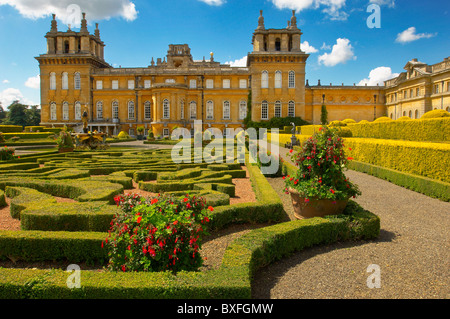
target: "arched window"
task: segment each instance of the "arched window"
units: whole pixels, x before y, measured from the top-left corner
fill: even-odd
[[[406,116],[406,111],[403,111],[403,112],[402,116]]]
[[[410,109],[409,113],[409,117],[412,118],[412,111]]]
[[[51,74],[50,72],[50,90],[56,90],[56,75],[53,71]]]
[[[50,119],[53,120],[57,120],[57,112],[56,103],[54,102],[53,101],[50,105]]]
[[[62,89],[64,90],[68,90],[68,74],[67,72],[63,72],[62,75]]]
[[[418,110],[415,110],[415,119],[418,119],[419,118],[419,114]]]
[[[97,119],[103,119],[103,103],[102,101],[98,101],[96,105],[97,117]]]
[[[80,90],[81,88],[81,76],[79,72],[76,72],[74,76],[74,89],[76,90]]]
[[[261,105],[261,119],[268,119],[268,103],[267,101],[263,101]]]
[[[293,71],[289,71],[289,75],[288,80],[289,81],[288,86],[290,88],[295,88],[295,72]]]
[[[390,118],[393,119],[393,113],[390,113]]]
[[[135,119],[135,105],[134,101],[129,101],[128,104],[128,119],[133,120]]]
[[[289,101],[288,108],[288,117],[295,117],[295,102],[293,101]]]
[[[64,102],[63,105],[62,110],[63,120],[67,121],[68,119],[69,121],[69,106],[68,102]]]
[[[446,111],[449,112],[450,112],[450,106],[448,106],[447,108],[446,106]]]
[[[275,88],[282,88],[282,75],[281,71],[276,71],[275,74]]]
[[[163,118],[165,119],[169,119],[170,117],[170,103],[168,99],[165,99],[163,102]]]
[[[144,104],[144,119],[146,120],[150,120],[151,118],[151,103],[150,101],[146,101]]]
[[[191,101],[190,104],[190,119],[197,119],[197,103],[195,101]]]
[[[206,119],[211,120],[214,118],[214,105],[213,101],[209,100],[206,104]]]
[[[119,119],[119,105],[118,101],[113,101],[112,104],[112,118],[115,119]]]
[[[230,102],[228,101],[224,101],[223,104],[223,119],[230,119]]]
[[[81,120],[81,103],[77,101],[75,104],[74,111],[76,121],[77,120]]]
[[[282,113],[281,108],[281,103],[280,101],[276,101],[275,103],[274,110],[274,117],[280,118]]]
[[[239,105],[239,119],[242,120],[246,118],[247,114],[247,102],[245,101],[241,101]]]
[[[261,78],[261,88],[268,88],[269,86],[269,78],[268,71],[262,71]]]

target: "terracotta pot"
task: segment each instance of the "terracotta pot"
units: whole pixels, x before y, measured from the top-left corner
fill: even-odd
[[[317,217],[322,217],[326,215],[336,215],[341,214],[344,210],[349,200],[337,200],[337,201],[326,199],[319,199],[315,200],[311,199],[305,203],[305,199],[296,189],[288,188],[291,198],[294,209],[294,214],[297,219],[301,219]]]
[[[59,153],[63,153],[72,152],[74,151],[74,148],[61,148],[57,151],[59,151]]]

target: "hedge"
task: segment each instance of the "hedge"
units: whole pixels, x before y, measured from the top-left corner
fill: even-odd
[[[450,182],[450,144],[440,143],[432,143],[374,139],[352,138],[345,138],[345,146],[349,148],[346,152],[347,155],[357,161],[387,168],[414,175],[418,175],[445,182]]]
[[[7,206],[5,195],[5,194],[3,190],[0,190],[0,208],[2,208],[6,206]]]
[[[10,125],[0,125],[0,132],[5,133],[18,133],[23,132],[23,128],[22,126]]]
[[[54,299],[75,298],[94,298],[167,299],[171,298],[196,299],[212,299],[251,298],[251,282],[255,273],[258,269],[295,252],[319,244],[326,244],[342,240],[356,240],[377,238],[380,230],[380,221],[378,217],[363,209],[354,202],[350,201],[343,215],[292,221],[250,231],[234,241],[227,247],[220,268],[202,272],[179,272],[176,276],[168,272],[147,273],[131,272],[132,273],[80,271],[81,289],[68,289],[67,284],[69,273],[61,269],[44,270],[0,268],[0,298],[50,298]],[[8,256],[25,257],[30,260],[65,259],[74,262],[84,261],[85,256],[80,256],[80,252],[90,251],[89,260],[105,260],[106,254],[100,247],[106,234],[99,233],[35,232],[15,232],[1,231],[0,236],[0,251],[2,259]]]
[[[8,140],[12,138],[13,137],[19,137],[21,140],[26,139],[43,139],[48,138],[54,135],[53,133],[39,132],[41,133],[4,133],[3,136],[6,139],[4,140]]]
[[[375,122],[363,124],[348,124],[347,127],[351,130],[353,137],[388,139],[397,139],[413,141],[450,141],[450,117],[445,118],[423,119],[418,119],[406,121],[401,121]]]
[[[347,168],[361,172],[380,178],[384,179],[392,183],[437,199],[449,202],[450,200],[450,183],[447,183],[439,181],[416,175],[405,173],[382,167],[355,161],[350,161]]]

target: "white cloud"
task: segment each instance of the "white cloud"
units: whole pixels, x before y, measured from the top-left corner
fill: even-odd
[[[226,64],[230,64],[231,67],[246,67],[247,65],[247,56],[244,56],[243,58],[235,60],[236,61],[230,61],[224,63]]]
[[[385,5],[391,8],[394,8],[395,6],[395,0],[370,0],[369,2],[371,3],[381,5],[379,6]]]
[[[397,77],[400,73],[392,73],[392,71],[390,67],[386,67],[382,66],[383,67],[378,67],[370,71],[369,76],[369,77],[362,80],[358,83],[359,86],[363,86],[367,84],[369,86],[384,85],[384,81]]]
[[[301,43],[301,48],[305,53],[310,54],[310,53],[314,53],[318,52],[318,50],[309,44],[308,41],[305,41]]]
[[[30,87],[28,88],[39,89],[40,87],[40,75],[36,75],[38,76],[28,78],[26,82],[25,81],[25,86]]]
[[[0,101],[4,108],[8,107],[12,103],[17,100],[22,103],[28,105],[36,105],[39,103],[35,103],[28,99],[24,97],[22,93],[19,89],[12,88],[8,88],[0,92]]]
[[[81,13],[85,12],[87,21],[108,19],[115,17],[121,17],[129,21],[136,20],[138,12],[135,7],[135,4],[130,0],[98,0],[94,1],[88,0],[78,0],[75,5],[73,0],[0,0],[0,5],[9,5],[15,8],[23,16],[27,18],[34,19],[49,17],[52,13],[56,14],[57,18],[65,24],[70,24],[74,27],[80,27]]]
[[[334,66],[338,64],[347,62],[349,60],[356,60],[356,56],[354,55],[353,48],[350,43],[350,40],[343,38],[338,38],[335,45],[333,45],[331,53],[325,53],[319,56],[318,61],[319,64],[323,63],[324,65],[329,67]]]
[[[406,43],[410,42],[415,41],[422,38],[430,38],[436,36],[437,33],[432,34],[428,33],[422,33],[418,34],[416,33],[416,29],[415,27],[411,27],[397,35],[396,42],[402,43]]]
[[[225,3],[227,1],[223,0],[198,0],[205,3],[209,5],[212,5],[219,6]]]
[[[271,0],[275,6],[279,9],[288,9],[295,10],[299,12],[305,9],[313,8],[314,9],[318,9],[319,7],[323,7],[323,12],[329,15],[330,19],[335,20],[344,20],[348,18],[348,14],[340,10],[345,6],[346,0]]]
[[[324,41],[320,49],[323,50],[331,50],[331,46],[326,44]]]
[[[2,81],[3,84],[7,84],[11,82],[10,81],[6,79]]]

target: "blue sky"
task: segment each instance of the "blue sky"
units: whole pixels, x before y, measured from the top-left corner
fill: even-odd
[[[298,25],[302,32],[302,49],[310,53],[306,70],[306,77],[311,85],[316,85],[319,78],[322,84],[369,85],[379,83],[403,71],[404,64],[414,58],[429,64],[437,63],[450,55],[450,39],[448,32],[450,25],[450,2],[434,0],[428,1],[408,0],[164,0],[0,0],[0,100],[5,108],[16,98],[27,104],[40,104],[38,62],[33,58],[46,52],[45,34],[50,30],[51,14],[56,12],[59,30],[66,31],[70,22],[73,30],[78,31],[77,7],[87,14],[89,32],[93,33],[98,21],[102,40],[106,43],[105,60],[115,67],[143,67],[149,65],[152,58],[165,58],[169,44],[189,44],[194,60],[209,59],[209,53],[214,52],[215,61],[237,65],[245,63],[245,56],[252,51],[251,39],[259,18],[259,10],[263,10],[266,28],[286,28],[292,10],[296,10]],[[373,11],[367,12],[367,7],[372,4],[378,5],[380,10],[380,28],[369,28],[366,21]]]

